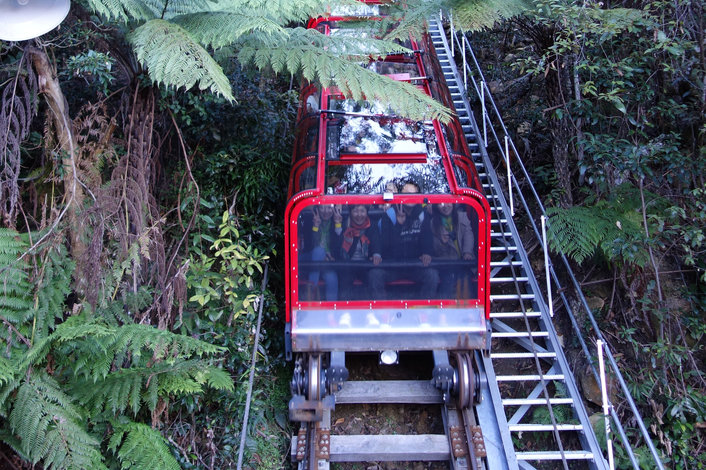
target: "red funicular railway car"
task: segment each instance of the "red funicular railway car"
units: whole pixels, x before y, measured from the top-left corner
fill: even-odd
[[[471,352],[489,348],[489,255],[490,213],[460,123],[455,118],[446,125],[438,121],[415,122],[392,114],[381,103],[349,100],[335,88],[304,87],[298,118],[285,226],[286,280],[286,333],[288,357],[296,356],[289,415],[293,421],[317,421],[324,408],[334,406],[334,394],[348,377],[344,356],[349,352],[380,352],[382,362],[395,362],[398,351],[434,351],[433,382],[448,395],[455,394],[463,407],[472,405],[475,386]],[[411,38],[405,45],[411,51],[368,63],[369,68],[392,79],[410,82],[448,107],[454,109],[429,36],[418,39]],[[345,27],[350,16],[328,16],[311,21],[309,26],[327,34],[352,34]]]

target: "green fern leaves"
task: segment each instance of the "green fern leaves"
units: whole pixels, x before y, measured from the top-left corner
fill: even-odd
[[[117,454],[121,464],[121,469],[170,470],[179,470],[180,466],[171,453],[160,433],[146,425],[122,418],[111,422],[114,432],[109,442],[108,448]]]
[[[599,201],[592,206],[577,206],[566,209],[556,208],[548,208],[546,213],[550,216],[549,239],[550,247],[555,251],[561,251],[579,264],[595,253],[597,249],[610,261],[629,258],[631,262],[644,267],[648,260],[645,248],[644,229],[639,209],[640,199],[637,189],[627,184],[614,189],[615,198],[608,201]]]
[[[240,50],[239,59],[242,64],[254,63],[260,69],[269,68],[278,73],[301,74],[310,81],[318,81],[325,86],[334,85],[353,98],[375,99],[392,104],[396,113],[416,120],[432,118],[448,119],[449,111],[410,84],[401,83],[376,75],[358,64],[401,48],[394,43],[370,38],[327,37],[317,32],[288,26],[329,10],[325,2],[314,0],[301,1],[287,0],[268,2],[261,0],[213,0],[162,2],[154,0],[129,0],[123,3],[112,0],[88,0],[91,7],[100,14],[123,21],[136,20],[142,23],[128,36],[138,60],[144,65],[155,82],[169,86],[189,88],[195,86],[234,100],[228,79],[207,49],[232,46]],[[346,6],[352,2],[342,1]]]
[[[155,19],[145,23],[134,31],[130,36],[130,41],[133,45],[135,53],[139,61],[146,65],[154,81],[170,86],[189,88],[197,84],[202,91],[208,89],[211,93],[221,94],[229,100],[234,101],[229,82],[221,68],[202,46],[195,42],[193,37],[179,25],[160,19]]]
[[[87,311],[65,317],[73,264],[62,246],[44,246],[42,252],[20,257],[29,248],[24,238],[14,231],[0,229],[0,315],[7,326],[1,333],[5,343],[0,360],[0,415],[8,419],[0,422],[0,439],[15,449],[22,457],[49,469],[105,469],[110,456],[101,452],[101,439],[94,435],[95,429],[106,429],[110,436],[110,422],[120,422],[110,441],[123,469],[179,468],[161,434],[145,425],[124,421],[124,413],[137,414],[155,410],[160,399],[202,392],[207,388],[232,391],[234,387],[231,377],[215,365],[213,356],[222,353],[224,349],[191,337],[157,329],[149,325],[119,324],[113,320],[115,311],[140,299],[118,299],[98,312]]]
[[[578,263],[582,263],[585,259],[591,256],[604,239],[607,233],[606,228],[612,231],[612,227],[608,227],[608,221],[598,213],[591,208],[583,207],[573,207],[568,209],[552,208],[546,209],[550,217],[551,227],[550,245],[554,251],[561,251]]]
[[[286,44],[277,45],[264,39],[260,44],[242,46],[238,58],[241,63],[246,64],[252,62],[259,68],[271,67],[276,73],[301,73],[307,80],[320,83],[324,87],[335,85],[345,94],[355,99],[377,100],[391,104],[393,111],[413,119],[436,118],[447,120],[450,116],[449,111],[409,83],[400,83],[375,73],[359,65],[360,61],[367,61],[373,51],[378,51],[372,57],[406,50],[394,42],[346,37],[328,37],[315,30],[296,28],[289,31],[289,38]]]
[[[17,260],[27,247],[27,245],[16,232],[0,227],[0,316],[13,324],[21,323],[29,317],[33,304],[31,296],[32,289],[26,269],[27,263],[23,260]]]
[[[75,404],[72,398],[64,393],[57,382],[46,374],[32,374],[19,388],[9,420],[10,427],[21,439],[21,452],[35,463],[42,461],[45,467],[55,469],[98,469],[107,468],[103,463],[101,454],[98,449],[99,441],[90,435],[85,428],[83,413]]]
[[[532,7],[533,3],[528,0],[450,0],[446,2],[446,9],[453,13],[454,24],[457,29],[468,31],[476,31],[492,27],[495,22],[515,16],[519,15],[527,11]]]

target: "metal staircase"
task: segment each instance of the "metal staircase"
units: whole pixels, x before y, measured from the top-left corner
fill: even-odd
[[[511,208],[503,192],[508,186],[507,182],[500,182],[484,144],[487,133],[485,117],[480,131],[470,106],[464,85],[468,78],[460,74],[439,17],[430,21],[429,30],[432,39],[492,211],[491,290],[492,347],[490,356],[481,359],[488,380],[483,389],[483,402],[477,408],[478,418],[483,429],[490,468],[530,469],[541,468],[578,468],[605,469],[609,468],[553,325],[548,304],[533,273],[529,258],[511,214]],[[639,468],[620,426],[619,433],[634,467]],[[654,454],[657,468],[663,468],[648,437],[647,442]],[[580,338],[585,353],[589,351],[582,337]],[[485,92],[481,83],[481,95]]]

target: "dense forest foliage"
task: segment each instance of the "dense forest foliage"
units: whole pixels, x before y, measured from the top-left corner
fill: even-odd
[[[318,1],[241,2],[76,1],[61,28],[35,41],[0,44],[0,313],[3,353],[0,358],[0,452],[7,467],[16,468],[234,468],[237,460],[258,309],[264,313],[245,456],[250,468],[283,468],[288,460],[287,402],[289,373],[282,354],[281,237],[293,121],[300,77],[326,81],[337,70],[339,85],[353,94],[393,99],[407,116],[446,115],[443,107],[419,100],[414,91],[392,88],[359,71],[355,53],[370,54],[369,43],[325,44],[302,29],[300,23],[323,8]],[[560,236],[555,237],[583,271],[588,294],[604,301],[596,307],[669,468],[704,468],[706,389],[704,370],[706,235],[706,103],[703,1],[598,3],[535,2],[525,14],[471,36],[520,141],[526,143],[524,158],[541,187]],[[449,2],[461,26],[475,30],[513,12],[521,2]],[[441,3],[410,2],[410,13],[395,35],[416,27],[416,20],[438,9]],[[388,40],[378,42],[381,52],[398,46]],[[343,60],[332,53],[338,46],[351,55]],[[265,265],[269,265],[269,282],[263,287]],[[230,8],[204,11],[226,3]]]
[[[705,468],[706,389],[704,344],[706,327],[706,146],[705,22],[703,1],[579,3],[548,0],[535,2],[535,7],[524,15],[470,36],[477,54],[517,144],[552,219],[554,250],[562,250],[575,261],[582,284],[612,350],[617,351],[623,371],[669,468]]]

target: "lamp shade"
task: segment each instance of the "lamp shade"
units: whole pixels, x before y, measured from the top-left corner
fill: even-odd
[[[58,26],[69,12],[70,0],[0,0],[0,40],[11,41],[20,41],[34,38],[46,33]]]

